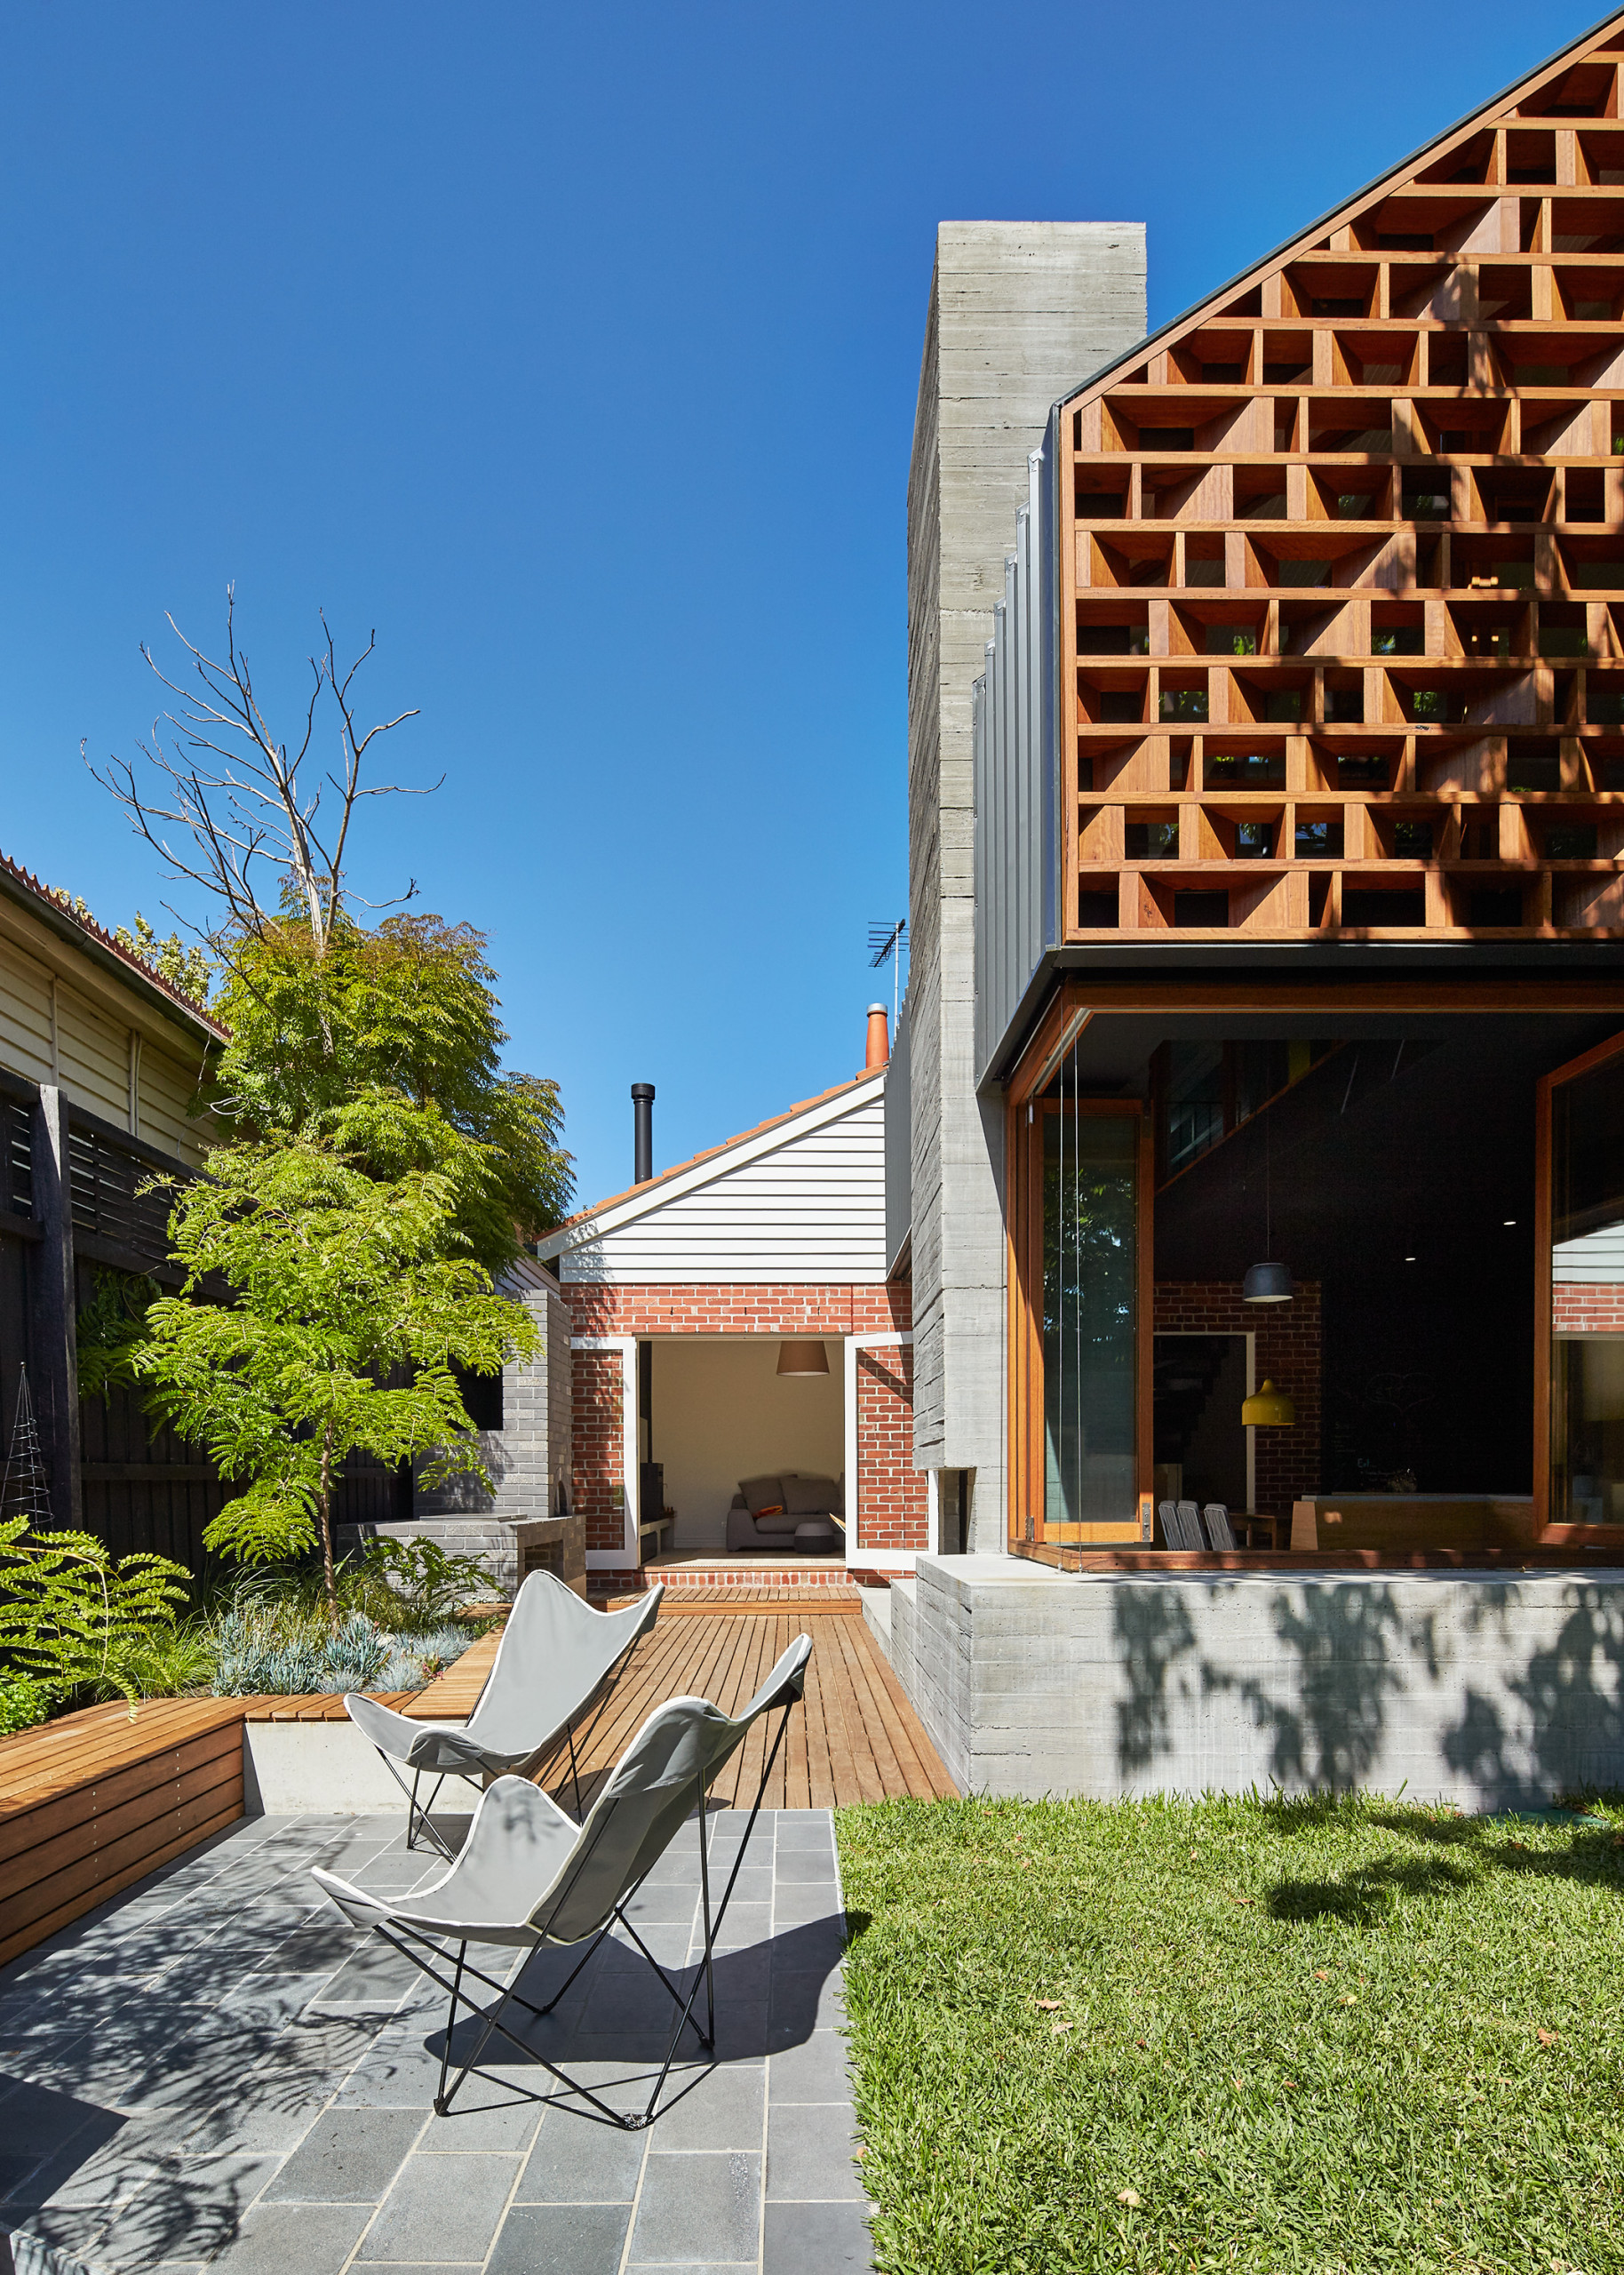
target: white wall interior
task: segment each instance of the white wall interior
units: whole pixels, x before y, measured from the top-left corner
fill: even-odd
[[[670,1551],[681,1558],[724,1551],[728,1509],[742,1478],[786,1469],[840,1478],[844,1466],[841,1346],[838,1338],[824,1341],[831,1370],[826,1377],[779,1377],[776,1371],[780,1338],[776,1335],[728,1338],[704,1337],[656,1337],[652,1348],[652,1457],[663,1464],[665,1500],[679,1513]]]

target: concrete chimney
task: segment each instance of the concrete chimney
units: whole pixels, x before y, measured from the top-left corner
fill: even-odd
[[[634,1112],[634,1183],[641,1185],[653,1177],[652,1105],[656,1095],[655,1086],[640,1082],[630,1086]]]
[[[868,1007],[865,1073],[888,1066],[889,1058],[888,1021],[887,1008],[878,1002]]]

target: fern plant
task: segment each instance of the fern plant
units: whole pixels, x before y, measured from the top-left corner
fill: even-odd
[[[144,1553],[115,1561],[100,1541],[79,1532],[31,1533],[26,1516],[0,1521],[0,1664],[8,1676],[29,1678],[56,1703],[84,1689],[123,1696],[133,1705],[143,1694],[138,1667],[157,1636],[173,1630],[178,1609],[188,1601],[187,1574],[179,1563]]]

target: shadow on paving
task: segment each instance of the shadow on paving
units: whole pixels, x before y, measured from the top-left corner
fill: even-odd
[[[502,2019],[511,2037],[492,2033],[463,2091],[479,2079],[516,2099],[539,2100],[601,2125],[609,2121],[556,2078],[548,2063],[562,2065],[620,2112],[642,2109],[671,2047],[677,2011],[642,1956],[617,1939],[607,1941],[552,2015],[542,2017],[510,2005]],[[713,2070],[735,2062],[752,2063],[806,2043],[817,2026],[824,1986],[838,1971],[847,1941],[840,1918],[832,1917],[782,1929],[766,1942],[720,1952],[714,1961],[715,2043],[708,2055],[691,2022],[678,2040],[664,2111]],[[567,1978],[579,1953],[543,1949],[531,1956],[513,1985],[525,1999],[544,2006]],[[450,2037],[452,2069],[474,2053],[485,2025],[465,2014]],[[425,2029],[419,2014],[413,2036],[437,2066],[447,2050],[444,2024]],[[656,1954],[685,1999],[698,1969],[666,1960],[656,1944]],[[454,2127],[460,2104],[456,2100],[442,2122]],[[705,2015],[705,1992],[701,1988],[695,2015]]]
[[[373,2008],[363,2005],[372,1963],[398,1958],[323,1912],[266,1920],[199,1906],[187,1921],[136,1922],[121,1968],[94,1932],[75,1947],[49,1946],[32,1984],[0,1985],[0,2270],[31,2263],[4,2241],[6,2229],[73,2260],[130,2270],[205,2260],[233,2242],[247,2210],[324,2108],[429,2114],[445,2042],[443,1993],[422,1978],[386,1972]],[[552,2018],[517,2014],[514,2045],[495,2037],[428,2145],[452,2150],[501,2108],[545,2102],[561,2113],[608,2122],[555,2081],[543,2057],[561,2061],[617,2109],[641,2109],[670,2044],[676,2010],[641,1956],[613,1938],[601,1947]],[[803,2045],[817,2028],[827,1981],[838,1972],[845,1941],[841,1919],[832,1915],[716,1956],[716,2046],[712,2055],[685,2029],[650,2143],[660,2146],[660,2123],[720,2070]],[[562,1982],[579,1952],[541,1951],[524,1962],[521,1987],[539,2004]],[[684,1993],[695,1975],[649,1929],[658,1957]],[[472,2051],[482,2024],[465,2017],[453,2039],[454,2061]],[[7,2042],[4,2013],[26,1986],[34,2027],[15,2012]],[[513,1952],[486,1950],[493,1975],[513,1964]],[[361,1996],[347,2007],[332,1994],[349,1979]],[[282,1975],[262,1963],[282,1954],[299,1968]]]

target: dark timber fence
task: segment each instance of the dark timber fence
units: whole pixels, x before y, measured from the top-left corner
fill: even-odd
[[[137,1393],[116,1386],[102,1398],[78,1395],[76,1321],[107,1272],[146,1277],[171,1291],[181,1281],[168,1257],[169,1196],[139,1189],[154,1174],[187,1175],[177,1161],[66,1099],[60,1089],[33,1084],[0,1069],[0,1463],[10,1445],[21,1371],[27,1366],[49,1471],[55,1523],[89,1530],[120,1555],[154,1550],[199,1570],[205,1560],[202,1534],[227,1496],[210,1463],[165,1425],[148,1417]],[[372,1521],[411,1516],[410,1474],[359,1458],[349,1464],[338,1499],[341,1522]]]

